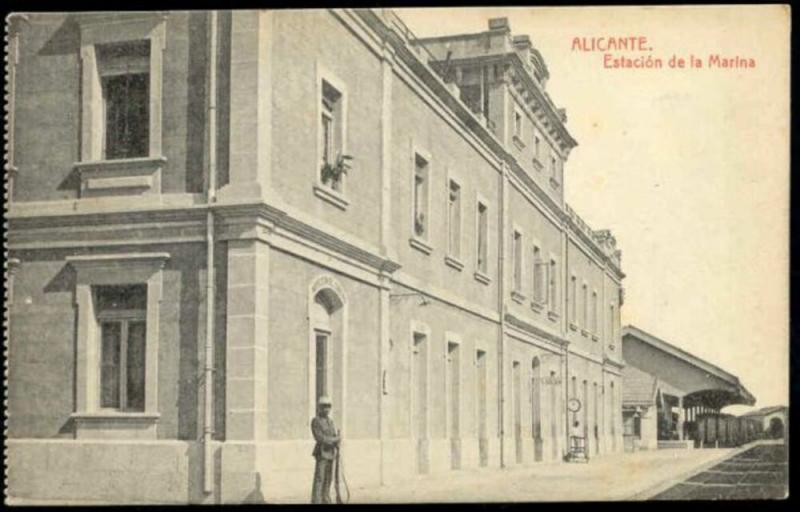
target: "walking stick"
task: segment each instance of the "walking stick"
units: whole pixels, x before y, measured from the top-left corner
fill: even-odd
[[[341,469],[340,454],[340,447],[337,445],[336,452],[334,471],[335,483],[336,503],[341,504],[348,503],[350,499],[350,493],[344,473]],[[344,484],[347,498],[343,500],[340,488],[340,477]]]

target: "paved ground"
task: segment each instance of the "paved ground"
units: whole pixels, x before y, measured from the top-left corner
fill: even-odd
[[[786,498],[788,491],[788,462],[786,444],[773,444],[756,446],[731,457],[652,497],[655,500],[737,499],[777,499]]]
[[[735,453],[735,449],[706,449],[702,450],[664,450],[610,455],[594,458],[588,464],[574,463],[541,463],[527,468],[464,470],[410,481],[395,485],[369,488],[351,489],[351,503],[511,502],[544,501],[589,501],[634,499],[636,495],[668,481],[675,482],[684,479],[688,473],[714,464]],[[308,496],[300,496],[280,502],[305,502]]]
[[[420,478],[389,486],[351,489],[351,503],[524,502],[551,501],[589,501],[665,499],[764,498],[784,497],[786,490],[786,452],[782,445],[760,445],[755,447],[734,449],[660,450],[595,457],[588,464],[574,463],[541,463],[528,467],[464,470]],[[305,492],[302,496],[286,497],[280,503],[306,503],[309,497]],[[15,500],[15,504],[34,504],[21,500]],[[90,503],[67,503],[74,505]]]

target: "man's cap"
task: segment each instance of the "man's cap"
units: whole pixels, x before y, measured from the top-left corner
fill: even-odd
[[[332,406],[332,401],[330,397],[326,396],[321,396],[318,400],[318,405],[321,406],[323,405]]]

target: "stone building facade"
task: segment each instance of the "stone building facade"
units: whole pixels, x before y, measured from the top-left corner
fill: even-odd
[[[31,14],[13,21],[12,102],[9,226],[8,452],[10,496],[19,498],[167,502],[239,502],[257,497],[277,499],[310,489],[313,464],[309,425],[317,395],[329,393],[343,438],[342,453],[350,486],[387,483],[418,474],[481,466],[500,467],[563,458],[569,422],[581,420],[591,455],[622,450],[620,312],[622,301],[620,254],[609,231],[592,231],[564,201],[564,163],[576,143],[565,127],[566,115],[545,92],[548,68],[526,36],[512,36],[507,19],[493,19],[484,33],[418,40],[392,10],[344,10],[55,14]],[[583,404],[577,413],[566,411],[569,397]]]

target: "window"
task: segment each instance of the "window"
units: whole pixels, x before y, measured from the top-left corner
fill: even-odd
[[[582,313],[581,324],[583,329],[586,329],[588,326],[588,306],[589,302],[588,291],[588,285],[584,282],[582,286],[581,307]]]
[[[615,343],[616,335],[615,329],[616,325],[616,316],[615,307],[612,303],[609,306],[609,344],[613,347]]]
[[[540,160],[541,156],[541,149],[540,147],[541,143],[540,138],[538,134],[534,134],[534,158],[538,161]]]
[[[454,180],[449,181],[447,206],[448,210],[448,229],[449,233],[448,248],[449,255],[455,258],[460,258],[461,242],[461,188]]]
[[[522,114],[519,110],[515,110],[514,115],[514,136],[518,139],[522,139],[522,131],[523,121]]]
[[[537,246],[533,246],[533,270],[532,274],[533,278],[532,286],[533,292],[533,301],[537,304],[543,304],[547,301],[547,297],[545,291],[547,283],[546,282],[546,276],[548,268],[548,263],[541,258],[541,249]]]
[[[93,287],[97,321],[100,328],[100,408],[124,411],[144,411],[145,387],[146,293],[146,285],[126,285],[122,286],[101,286]]]
[[[551,258],[550,262],[550,266],[548,286],[548,290],[550,309],[551,312],[556,313],[558,312],[557,289],[557,281],[558,277],[557,268],[557,264],[555,260]]]
[[[553,177],[556,178],[557,176],[557,161],[555,157],[551,155],[551,172]]]
[[[512,253],[513,263],[512,267],[513,271],[513,291],[519,293],[521,292],[522,284],[522,234],[516,230],[513,232],[512,249]]]
[[[577,279],[575,275],[571,276],[569,295],[570,309],[569,313],[570,317],[570,322],[571,326],[574,326],[577,319]]]
[[[346,170],[346,155],[344,155],[344,141],[343,96],[342,92],[331,84],[328,80],[322,79],[320,117],[320,143],[321,151],[320,180],[323,185],[337,192],[341,192],[343,188],[343,182]]]
[[[595,336],[598,332],[598,294],[596,290],[593,290],[592,295],[592,314],[591,331]]]
[[[315,380],[316,384],[315,389],[316,393],[314,403],[318,403],[320,397],[329,395],[329,366],[330,333],[320,330],[315,330],[315,350],[316,354],[315,361]]]
[[[103,133],[103,155],[106,160],[112,160],[147,156],[149,151],[149,100],[150,40],[98,45],[96,49],[97,66],[101,84],[104,118],[102,127]]]
[[[413,186],[413,235],[420,238],[427,238],[428,217],[427,214],[428,198],[429,176],[429,164],[428,160],[419,154],[415,154]]]
[[[158,419],[158,379],[159,313],[162,296],[162,270],[169,257],[168,253],[118,253],[67,257],[66,263],[75,270],[75,297],[77,308],[75,383],[75,411],[71,416],[75,423],[76,436],[89,438],[116,437],[156,438],[156,423]],[[103,428],[98,428],[97,417],[103,417]]]
[[[484,274],[488,274],[488,207],[483,203],[478,201],[477,208],[477,270]]]
[[[163,54],[166,38],[166,22],[164,17],[156,13],[141,13],[126,15],[98,13],[75,16],[79,31],[80,61],[80,158],[76,165],[79,198],[127,195],[161,194],[161,173],[166,160],[162,155],[162,110]]]

